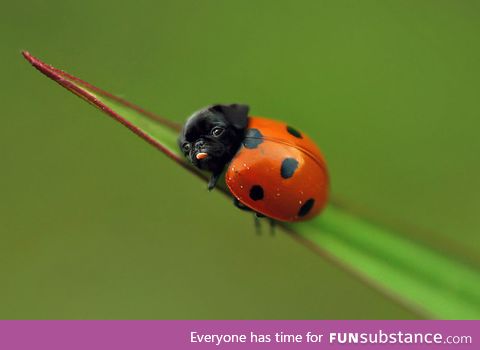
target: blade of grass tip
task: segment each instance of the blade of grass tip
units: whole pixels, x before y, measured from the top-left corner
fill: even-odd
[[[296,240],[357,277],[362,281],[418,314],[438,318],[478,318],[480,314],[479,305],[480,278],[478,272],[434,251],[415,242],[409,241],[392,231],[373,224],[330,205],[321,216],[309,222],[279,225]],[[37,69],[61,85],[117,120],[188,170],[206,180],[207,176],[186,163],[176,144],[179,125],[145,111],[139,107],[91,85],[71,75],[46,64],[24,51],[25,58]],[[225,194],[229,194],[224,185],[220,188]]]
[[[176,141],[177,134],[181,127],[179,124],[161,117],[155,115],[131,103],[102,90],[76,77],[43,62],[26,51],[21,53],[35,68],[68,90],[104,112],[125,126],[158,149],[186,169],[205,179],[205,174],[200,172],[185,161],[183,156],[178,151],[178,147]]]

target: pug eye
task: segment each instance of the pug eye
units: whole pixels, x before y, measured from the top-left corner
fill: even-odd
[[[216,137],[220,136],[224,131],[224,128],[220,127],[214,127],[211,132],[212,135]]]
[[[185,152],[189,152],[191,149],[191,145],[188,143],[184,143],[182,146],[182,147],[184,151]]]

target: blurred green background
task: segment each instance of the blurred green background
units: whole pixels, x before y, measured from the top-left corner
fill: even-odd
[[[4,3],[0,17],[2,96],[0,139],[0,318],[121,318],[270,319],[413,318],[417,317],[282,234],[255,236],[251,217],[238,211],[218,193],[207,193],[205,185],[120,125],[36,72],[19,54],[24,48],[43,60],[159,114],[180,121],[200,107],[217,102],[248,102],[253,114],[282,119],[311,134],[328,158],[332,180],[332,196],[378,221],[399,229],[407,236],[479,268],[480,188],[480,119],[480,3],[476,1],[150,1],[30,1]]]

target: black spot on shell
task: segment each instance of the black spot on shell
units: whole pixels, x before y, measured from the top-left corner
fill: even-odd
[[[300,217],[306,216],[314,206],[315,200],[311,198],[312,199],[307,200],[300,208],[298,215]]]
[[[258,147],[263,141],[263,136],[259,130],[254,128],[250,128],[252,129],[247,129],[243,143],[243,144],[246,148],[251,149]]]
[[[256,201],[260,200],[264,198],[264,192],[263,188],[259,185],[254,185],[250,190],[250,191],[249,195],[252,200]]]
[[[294,174],[298,166],[298,162],[296,159],[292,158],[286,158],[282,161],[281,170],[281,174],[282,178],[286,179],[291,178]]]
[[[302,135],[299,131],[292,127],[291,126],[287,126],[287,131],[292,135],[297,138],[302,138]]]

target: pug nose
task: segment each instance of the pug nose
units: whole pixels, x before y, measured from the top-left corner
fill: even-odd
[[[196,142],[195,145],[197,149],[203,147],[205,145],[205,141],[204,140],[200,140]]]

